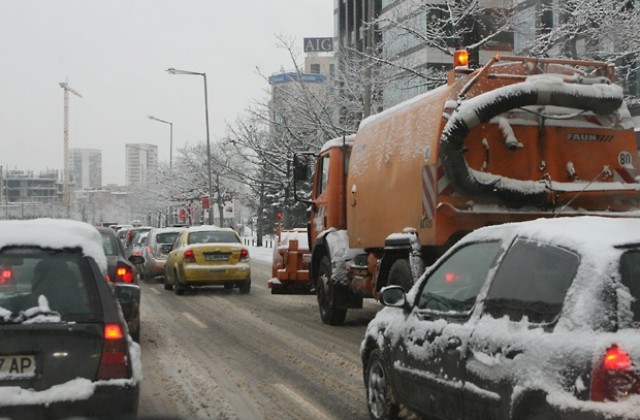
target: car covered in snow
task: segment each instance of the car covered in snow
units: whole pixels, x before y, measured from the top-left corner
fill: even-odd
[[[85,223],[66,220],[39,219],[30,221],[0,221],[0,341],[0,418],[25,419],[64,418],[110,418],[135,416],[137,412],[141,374],[140,348],[128,335],[127,326],[112,289],[105,277],[107,266],[101,235],[95,227]]]
[[[467,235],[430,267],[407,294],[398,286],[389,286],[381,291],[381,301],[385,306],[368,325],[361,347],[361,352],[369,412],[373,419],[394,419],[402,410],[445,419],[545,419],[640,418],[640,220],[596,217],[571,217],[539,220],[481,228]]]

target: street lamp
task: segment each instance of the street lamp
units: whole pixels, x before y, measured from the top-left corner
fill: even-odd
[[[209,127],[208,102],[207,84],[206,73],[195,72],[184,70],[179,70],[174,68],[170,68],[165,71],[171,74],[177,74],[194,75],[203,76],[204,82],[205,115],[206,123],[206,140],[207,162],[208,183],[209,205],[209,212],[208,217],[210,225],[213,225],[213,211],[212,202],[213,198],[212,189],[212,182],[211,159]]]
[[[173,139],[173,123],[157,118],[153,116],[149,115],[148,118],[162,123],[169,124],[170,126],[170,170],[172,167],[172,155],[173,145],[172,147]]]

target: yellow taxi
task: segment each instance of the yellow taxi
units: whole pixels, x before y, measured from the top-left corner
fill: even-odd
[[[241,294],[249,294],[251,286],[251,275],[250,260],[248,248],[244,246],[236,232],[230,228],[223,228],[207,225],[190,227],[181,232],[174,242],[165,262],[165,276],[164,289],[169,290],[173,289],[177,295],[183,294],[187,288],[201,286],[221,285],[228,289],[238,287]]]

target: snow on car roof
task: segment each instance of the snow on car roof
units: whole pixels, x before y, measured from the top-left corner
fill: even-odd
[[[69,220],[43,218],[30,220],[10,220],[0,221],[0,249],[9,246],[37,246],[56,249],[81,247],[84,255],[92,257],[103,271],[106,271],[107,263],[103,248],[103,243],[101,235],[95,227],[87,223]]]
[[[602,253],[604,249],[636,243],[640,245],[640,218],[613,218],[594,216],[543,218],[531,221],[492,226],[479,229],[466,237],[470,239],[477,240],[487,236],[495,237],[496,231],[503,232],[507,229],[533,240],[543,239],[548,243],[553,244],[556,240],[564,246],[570,246],[575,250],[587,255],[596,256]]]

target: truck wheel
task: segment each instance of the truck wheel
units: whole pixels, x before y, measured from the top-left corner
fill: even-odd
[[[319,267],[319,271],[317,285],[316,289],[321,318],[323,322],[329,325],[340,325],[345,321],[347,309],[342,308],[336,308],[335,295],[336,291],[331,279],[331,263],[329,257],[324,256],[321,261]]]
[[[373,350],[369,356],[366,367],[366,386],[367,406],[371,419],[379,420],[388,419],[397,419],[399,411],[397,406],[394,402],[389,378],[386,370],[382,362],[379,350]]]
[[[398,285],[402,287],[407,293],[413,285],[413,277],[411,271],[410,265],[408,260],[404,259],[400,259],[395,261],[391,267],[389,275],[388,285]]]

